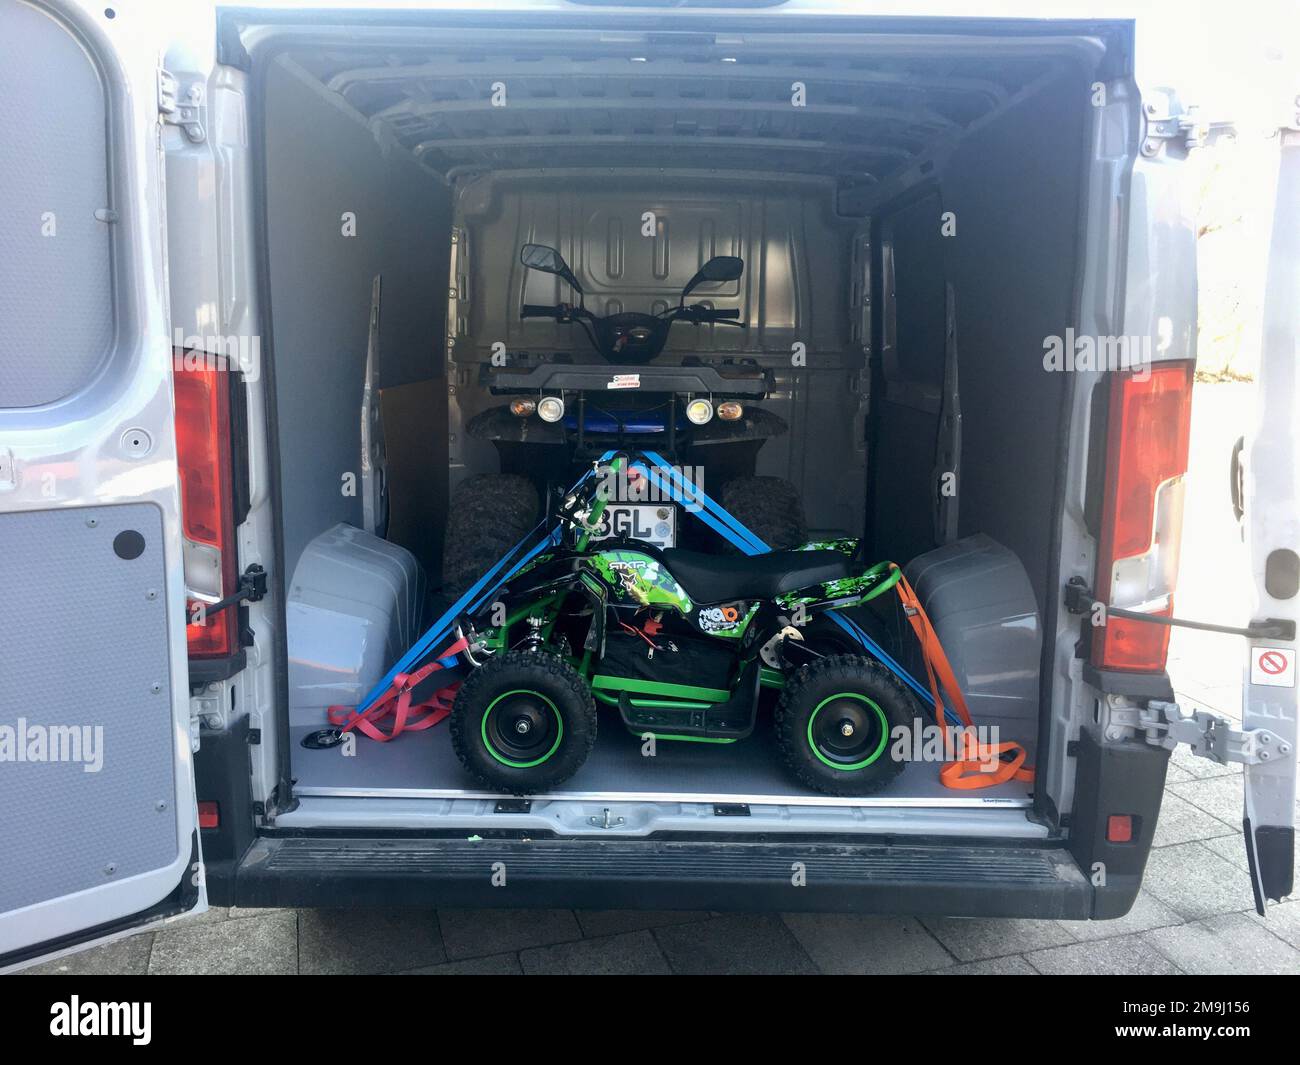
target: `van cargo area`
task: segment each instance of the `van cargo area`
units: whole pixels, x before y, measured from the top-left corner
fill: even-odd
[[[350,752],[304,746],[334,704],[355,705],[461,589],[444,568],[454,496],[477,477],[508,475],[538,493],[568,486],[575,467],[551,425],[491,428],[505,402],[494,373],[603,362],[574,324],[521,318],[520,307],[574,299],[561,280],[520,265],[522,244],[552,245],[568,260],[596,314],[665,309],[710,255],[740,256],[744,276],[700,292],[742,325],[680,324],[645,374],[676,366],[761,375],[767,390],[745,410],[771,430],[676,451],[715,496],[735,478],[774,478],[795,488],[804,539],[863,538],[863,557],[907,566],[967,690],[976,722],[1023,744],[1040,766],[1076,727],[1068,707],[1049,712],[1057,664],[1059,499],[1084,457],[1066,435],[1074,375],[1042,372],[1043,341],[1077,323],[1087,249],[1082,228],[1092,167],[1120,165],[1133,146],[1121,122],[1103,134],[1089,86],[1126,77],[1127,30],[1115,23],[1092,34],[894,31],[840,24],[831,32],[666,32],[601,29],[595,8],[583,25],[509,35],[466,26],[261,26],[251,14],[242,41],[248,50],[271,440],[287,627],[275,667],[275,710],[293,787],[274,824],[285,829],[420,829],[640,836],[668,832],[875,834],[1017,840],[1059,839],[1052,804],[1017,780],[975,792],[944,788],[935,762],[917,762],[871,796],[822,795],[787,777],[771,745],[772,692],[765,691],[754,736],[731,745],[661,741],[653,758],[605,705],[588,763],[556,790],[519,799],[479,787],[456,760],[445,724],[382,744],[360,737]],[[912,677],[918,713],[928,700],[924,666],[892,594],[862,617]],[[735,552],[687,514],[678,515],[678,542],[707,553]],[[382,435],[383,490],[368,466]],[[1054,768],[1051,784],[1062,795],[1073,777]],[[487,535],[482,569],[503,549]]]

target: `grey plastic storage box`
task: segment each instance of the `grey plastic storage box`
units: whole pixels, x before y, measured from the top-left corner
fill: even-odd
[[[904,569],[932,623],[964,693],[975,725],[999,725],[1003,740],[1016,740],[1025,745],[1032,759],[1037,726],[1042,628],[1033,591],[1023,565],[1014,553],[985,534],[976,534],[914,558]],[[918,679],[925,679],[924,667],[918,656],[910,663]]]
[[[355,706],[420,635],[424,628],[425,578],[417,559],[405,549],[342,522],[310,540],[298,562],[287,594],[287,629],[291,723],[324,726],[328,705]]]

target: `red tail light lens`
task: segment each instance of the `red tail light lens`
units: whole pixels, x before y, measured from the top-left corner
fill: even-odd
[[[237,651],[235,624],[229,609],[202,615],[195,624],[196,605],[217,600],[233,591],[237,582],[237,564],[233,522],[230,426],[230,386],[227,370],[204,364],[209,360],[177,357],[174,375],[177,447],[181,492],[181,512],[185,577],[188,606],[187,638],[190,658],[228,657]]]
[[[1185,361],[1153,365],[1147,375],[1124,373],[1112,378],[1097,594],[1104,603],[1157,615],[1171,615],[1179,561],[1184,483],[1188,463],[1193,365]],[[1158,671],[1164,669],[1170,632],[1167,626],[1112,617],[1094,632],[1093,661],[1100,668],[1136,671]]]

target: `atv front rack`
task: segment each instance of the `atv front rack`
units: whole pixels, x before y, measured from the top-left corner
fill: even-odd
[[[647,365],[626,367],[602,364],[545,363],[528,369],[482,367],[482,381],[494,394],[535,393],[544,391],[609,392],[637,390],[650,393],[663,392],[763,398],[771,388],[770,374],[760,368],[728,367],[726,373],[711,365]]]

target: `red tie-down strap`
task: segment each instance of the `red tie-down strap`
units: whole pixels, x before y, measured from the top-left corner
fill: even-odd
[[[467,639],[461,638],[444,650],[433,660],[413,673],[401,673],[395,676],[388,690],[364,712],[358,714],[355,707],[336,705],[327,708],[328,721],[343,733],[354,729],[379,742],[386,742],[395,738],[404,731],[416,731],[433,727],[449,715],[459,681],[438,690],[429,698],[412,706],[413,691],[429,676],[444,668],[439,661],[460,654],[468,648]],[[386,733],[377,724],[391,715],[391,727]]]
[[[1020,743],[981,744],[970,730],[958,734],[954,761],[947,763],[940,771],[940,780],[945,787],[960,790],[971,790],[994,786],[1012,780],[1029,783],[1034,780],[1034,769],[1026,765],[1027,752]],[[907,617],[920,644],[935,707],[936,721],[946,744],[947,732],[941,692],[947,694],[950,705],[966,729],[972,729],[972,719],[955,673],[941,646],[938,635],[908,581],[901,575],[895,588]],[[892,562],[891,569],[899,569]]]

